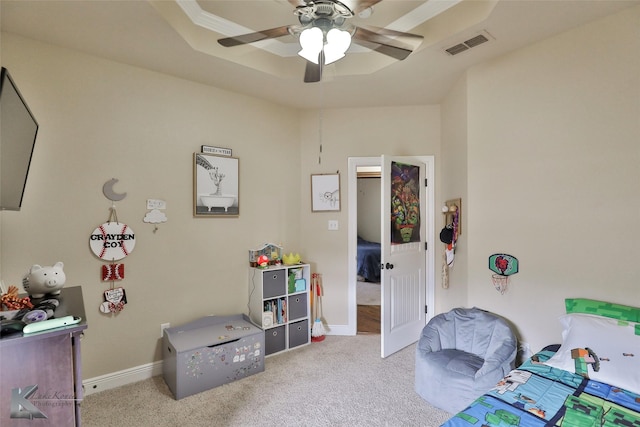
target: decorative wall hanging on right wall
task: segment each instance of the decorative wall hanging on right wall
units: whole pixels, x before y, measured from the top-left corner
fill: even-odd
[[[445,250],[443,255],[442,278],[442,288],[449,288],[449,268],[453,267],[457,241],[460,234],[461,236],[461,197],[455,199],[447,200],[442,208],[442,212],[445,216],[445,225],[440,234],[440,241],[445,244]]]
[[[503,253],[497,253],[490,256],[488,260],[488,268],[495,274],[492,274],[492,281],[496,290],[503,294],[505,293],[510,281],[510,276],[519,272],[519,260],[514,256]]]
[[[445,215],[445,224],[456,224],[457,228],[457,235],[462,235],[462,230],[461,223],[462,225],[461,214],[462,214],[461,205],[462,205],[461,198],[457,198],[455,199],[447,200],[445,203],[446,211],[442,210]]]

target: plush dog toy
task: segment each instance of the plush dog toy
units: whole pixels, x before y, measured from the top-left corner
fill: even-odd
[[[58,295],[66,282],[66,276],[63,270],[64,264],[60,261],[51,266],[47,266],[33,265],[23,279],[23,286],[26,292],[33,298],[42,298],[45,294]]]

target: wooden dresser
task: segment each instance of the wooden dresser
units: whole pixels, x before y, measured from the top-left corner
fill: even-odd
[[[75,316],[82,318],[79,324],[28,334],[17,333],[5,336],[0,339],[0,426],[81,426],[80,405],[82,398],[82,387],[80,338],[87,326],[81,286],[63,288],[61,294],[55,297],[45,296],[46,299],[57,298],[60,303],[54,312],[54,317]],[[36,303],[42,299],[33,299],[32,302]]]

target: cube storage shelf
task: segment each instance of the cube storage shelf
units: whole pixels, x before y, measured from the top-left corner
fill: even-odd
[[[249,292],[249,311],[251,321],[264,330],[265,334],[265,357],[270,355],[311,343],[310,303],[309,299],[310,279],[310,265],[306,264],[289,265],[272,266],[265,268],[249,268],[248,278]]]
[[[163,377],[176,400],[264,371],[264,352],[265,346],[264,331],[251,322],[245,314],[227,316],[207,316],[181,326],[165,329],[163,336]]]

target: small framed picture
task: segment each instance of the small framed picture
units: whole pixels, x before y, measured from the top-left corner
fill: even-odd
[[[193,208],[195,217],[239,217],[239,162],[238,158],[200,153],[194,153],[193,175],[194,181]]]
[[[311,175],[311,204],[312,212],[333,211],[340,211],[340,175],[337,173],[333,174],[317,174]]]

